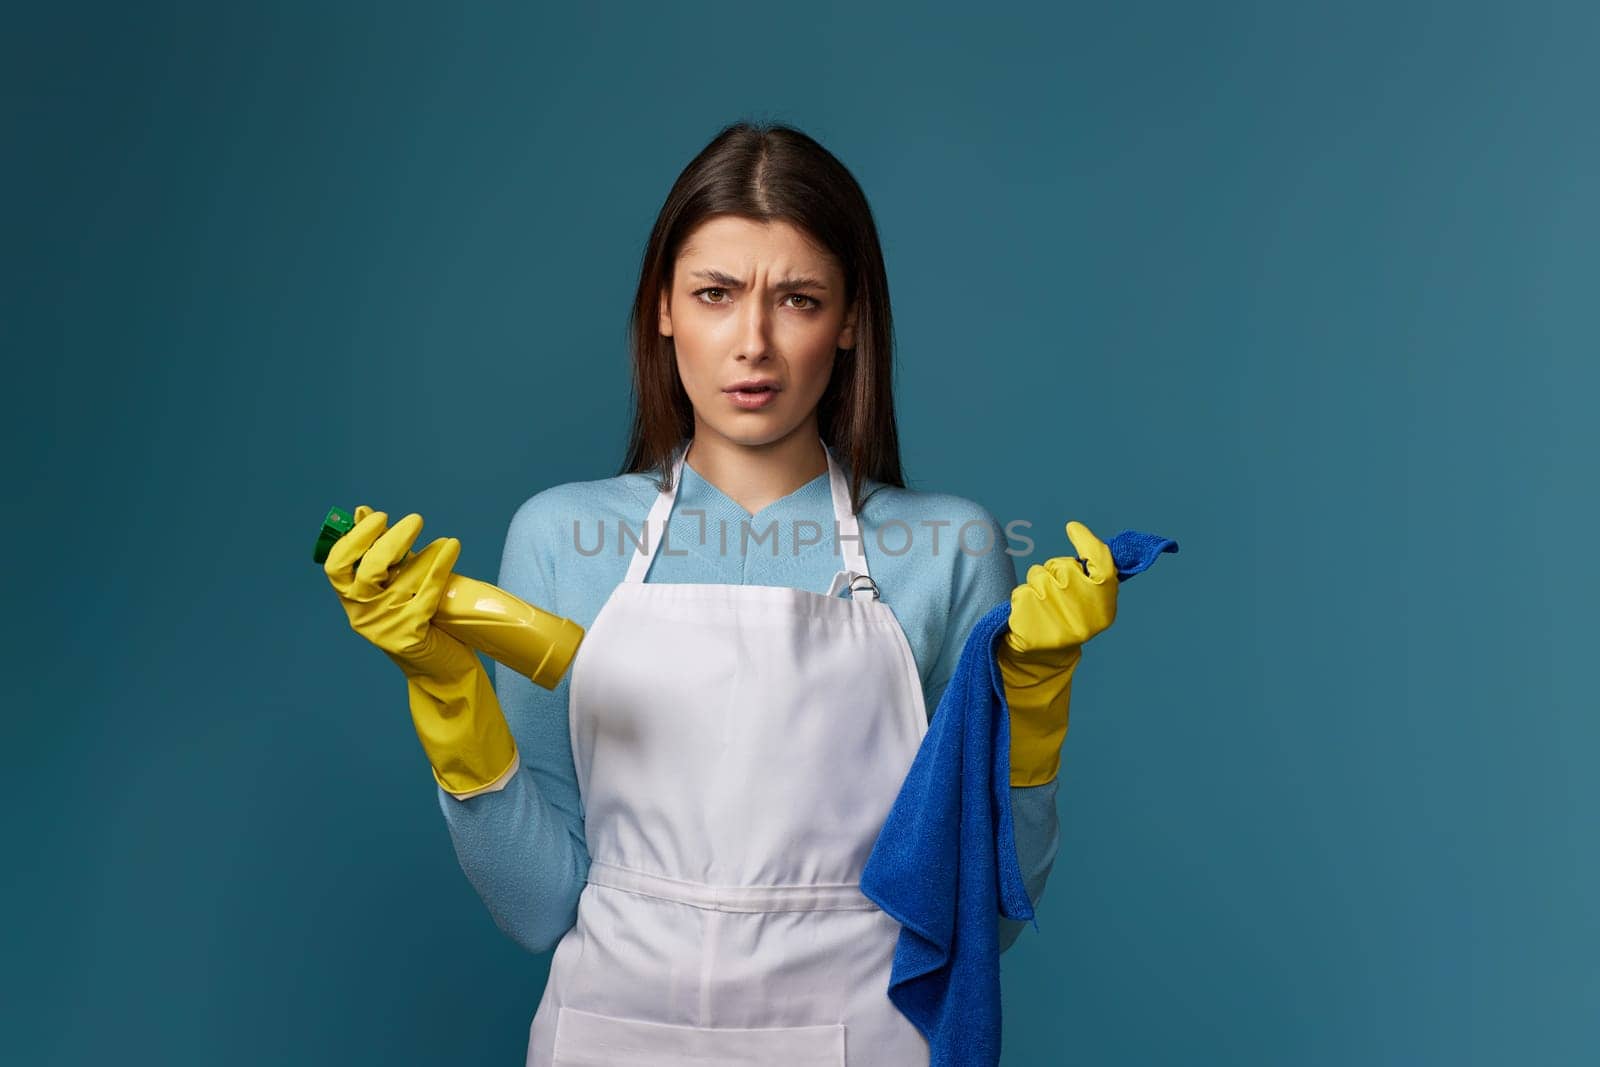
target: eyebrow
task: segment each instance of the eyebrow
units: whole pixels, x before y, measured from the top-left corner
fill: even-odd
[[[704,278],[726,288],[739,289],[744,288],[743,282],[736,277],[714,269],[699,269],[691,272],[691,276]],[[776,288],[786,291],[808,288],[827,291],[827,285],[818,279],[806,276],[793,276],[778,280]]]

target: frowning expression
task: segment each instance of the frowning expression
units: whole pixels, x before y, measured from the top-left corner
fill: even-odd
[[[695,412],[697,433],[710,432],[748,446],[767,444],[801,431],[815,433],[815,410],[830,378],[838,348],[854,348],[854,317],[844,290],[844,276],[835,258],[796,227],[785,221],[758,222],[741,216],[721,215],[706,220],[688,235],[676,258],[671,283],[660,300],[660,334],[672,337],[679,374]]]

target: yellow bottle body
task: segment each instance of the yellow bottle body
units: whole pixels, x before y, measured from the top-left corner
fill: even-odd
[[[432,620],[441,630],[527,677],[545,689],[554,689],[571,663],[585,630],[573,621],[547,612],[493,585],[459,575],[451,576]]]

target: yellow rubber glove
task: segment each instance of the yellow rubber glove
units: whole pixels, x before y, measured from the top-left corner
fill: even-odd
[[[405,673],[412,721],[441,788],[462,799],[501,787],[518,766],[516,746],[486,671],[475,650],[430,624],[461,549],[457,538],[438,538],[417,554],[408,554],[423,525],[422,516],[412,513],[388,528],[386,514],[361,504],[354,512],[355,525],[330,548],[324,567],[354,630],[383,651]]]
[[[1064,530],[1080,557],[1060,556],[1029,567],[1025,582],[1013,589],[1008,629],[995,645],[1010,713],[1011,786],[1046,784],[1058,775],[1061,748],[1068,725],[1072,676],[1082,655],[1082,645],[1114,622],[1119,581],[1111,551],[1084,524],[1069,520]]]

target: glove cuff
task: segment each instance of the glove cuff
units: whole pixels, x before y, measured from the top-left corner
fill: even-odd
[[[1077,665],[1081,658],[1081,646],[1055,652],[1065,653],[1053,664],[1048,665],[1036,660],[1019,660],[1003,640],[996,644],[996,658],[1003,681],[1009,713],[1011,769],[1010,784],[1014,786],[1032,786],[1048,783],[1058,776],[1061,750],[1069,722],[1071,683]]]
[[[461,799],[502,788],[520,764],[515,742],[486,671],[474,656],[475,665],[472,671],[449,682],[426,676],[408,677],[408,699],[414,726],[441,789]]]

